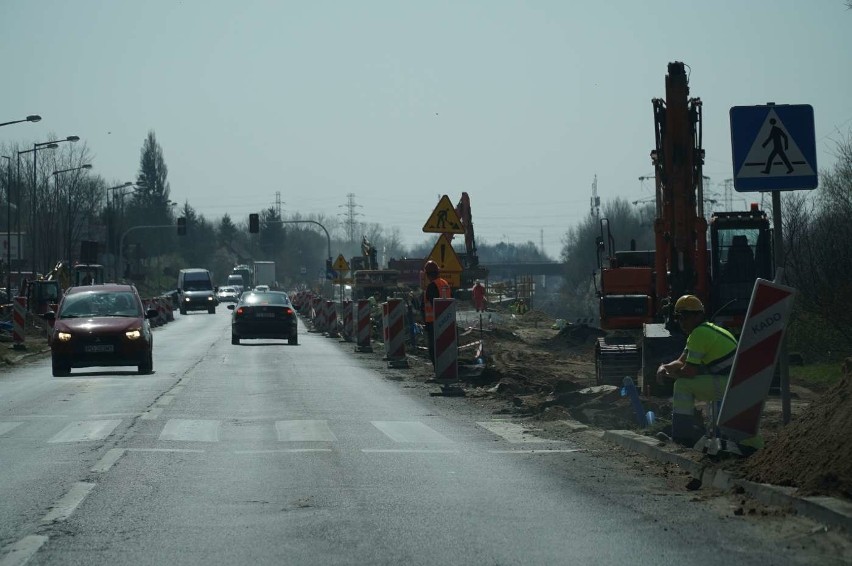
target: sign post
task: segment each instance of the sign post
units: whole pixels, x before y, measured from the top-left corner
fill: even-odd
[[[738,192],[772,192],[772,209],[774,240],[773,244],[776,267],[782,274],[784,265],[780,190],[813,190],[818,184],[815,132],[813,107],[809,105],[779,105],[768,103],[761,106],[738,106],[730,109],[734,186]],[[789,424],[791,413],[786,339],[781,345],[779,364],[783,423]]]

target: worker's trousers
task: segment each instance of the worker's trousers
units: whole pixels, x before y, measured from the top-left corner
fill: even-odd
[[[727,385],[728,376],[699,375],[691,378],[681,377],[674,382],[672,410],[673,437],[679,437],[693,439],[695,422],[693,417],[695,401],[710,402],[722,401]],[[740,444],[756,448],[763,448],[763,439],[759,435],[740,442]]]

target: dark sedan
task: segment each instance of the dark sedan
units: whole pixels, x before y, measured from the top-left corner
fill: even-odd
[[[228,309],[232,310],[232,344],[239,344],[241,339],[287,339],[289,344],[294,345],[298,344],[297,323],[296,314],[287,294],[283,292],[269,291],[260,292],[256,291],[243,292],[237,305],[228,305]]]
[[[139,373],[149,373],[153,371],[153,337],[148,319],[158,316],[156,309],[145,310],[135,286],[111,284],[106,285],[73,287],[67,290],[58,307],[57,313],[49,312],[44,315],[45,319],[53,321],[53,330],[49,340],[52,356],[52,370],[54,376],[67,376],[73,368],[97,366],[137,366]]]

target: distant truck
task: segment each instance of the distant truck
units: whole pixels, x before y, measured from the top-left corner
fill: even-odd
[[[257,287],[259,285],[266,285],[273,289],[276,285],[276,267],[274,261],[254,261],[254,276],[253,287]]]

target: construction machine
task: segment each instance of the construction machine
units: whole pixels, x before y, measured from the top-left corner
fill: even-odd
[[[709,217],[710,240],[708,248],[703,189],[702,104],[700,98],[689,98],[688,77],[683,62],[669,63],[666,79],[666,99],[652,99],[656,145],[650,156],[655,172],[655,195],[654,250],[634,250],[616,251],[608,219],[601,219],[601,234],[597,241],[600,274],[598,291],[601,328],[613,333],[597,341],[595,353],[597,382],[601,384],[621,385],[624,377],[639,374],[639,386],[646,394],[667,395],[671,393],[671,383],[663,386],[656,385],[655,374],[659,363],[677,358],[684,348],[686,339],[673,318],[674,302],[683,294],[694,294],[703,301],[707,317],[735,332],[741,327],[756,277],[773,278],[770,224],[766,214],[754,205],[744,212],[715,212]]]
[[[465,247],[465,252],[458,255],[463,270],[460,277],[461,289],[468,294],[477,280],[485,280],[488,275],[488,270],[479,265],[479,259],[475,240],[469,195],[464,191],[456,207],[456,212],[461,222],[464,229]],[[460,297],[457,292],[456,296],[460,298],[469,298],[468,296]]]

